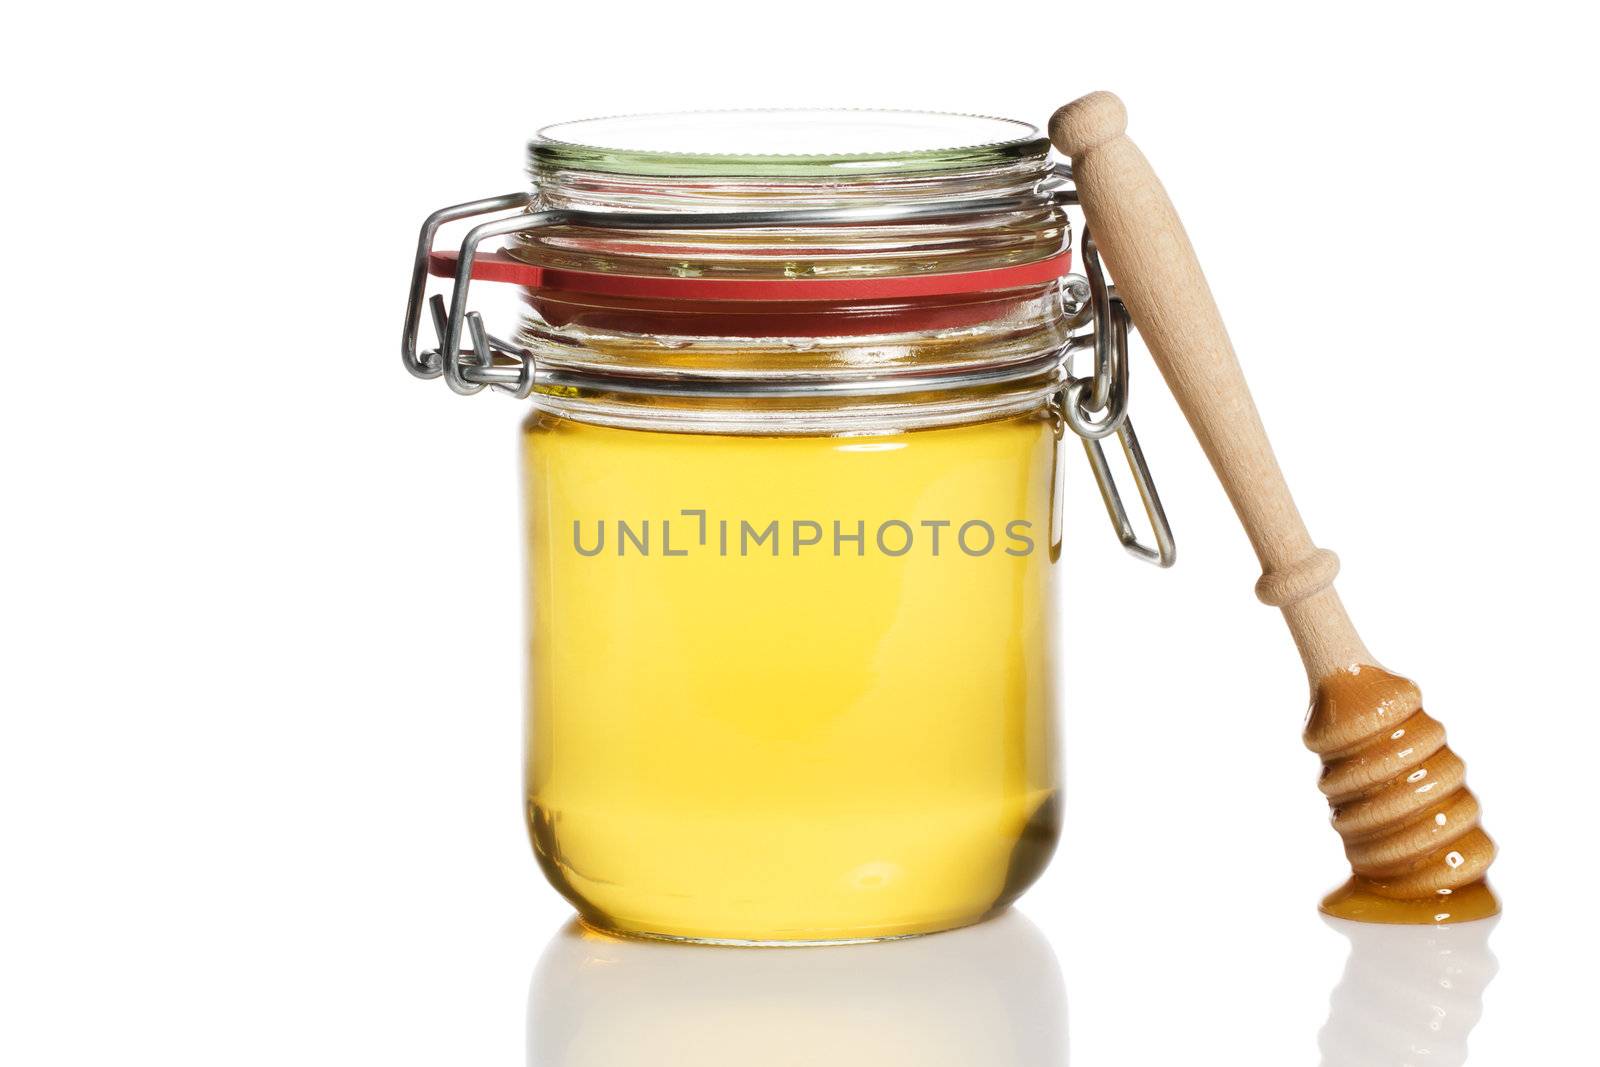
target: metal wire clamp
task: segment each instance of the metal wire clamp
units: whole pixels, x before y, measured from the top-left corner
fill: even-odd
[[[464,203],[438,210],[424,221],[415,255],[402,344],[402,361],[412,375],[423,378],[443,377],[452,390],[465,396],[478,392],[487,385],[525,398],[536,385],[537,371],[531,351],[488,334],[478,313],[465,310],[479,245],[489,238],[555,225],[653,230],[679,228],[688,223],[704,229],[851,223],[874,224],[903,222],[1077,203],[1076,191],[1067,183],[1070,172],[1055,167],[1031,195],[949,203],[912,204],[886,207],[794,209],[777,211],[693,213],[642,213],[554,209],[530,210],[535,194],[521,192]],[[443,224],[487,214],[502,215],[471,227],[460,244],[449,304],[439,295],[427,301],[441,343],[435,350],[418,352],[418,335],[434,239]],[[460,347],[464,330],[474,343],[470,349]]]
[[[1105,280],[1098,252],[1087,226],[1081,234],[1081,249],[1088,290],[1067,288],[1078,303],[1071,325],[1085,319],[1093,322],[1094,373],[1086,377],[1073,376],[1070,371],[1058,399],[1060,418],[1081,440],[1108,515],[1120,543],[1135,558],[1167,568],[1177,560],[1172,531],[1128,413],[1129,383],[1128,339],[1131,322],[1125,306]],[[1153,533],[1154,548],[1138,540],[1101,442],[1114,434],[1120,443]]]
[[[1085,275],[1063,278],[1070,330],[1092,324],[1091,335],[1075,335],[1059,353],[1013,366],[944,376],[887,375],[848,382],[729,382],[633,381],[609,377],[602,385],[612,391],[700,396],[760,395],[817,392],[865,396],[1022,379],[1061,364],[1065,378],[1054,402],[1060,421],[1080,438],[1116,535],[1126,550],[1136,558],[1168,568],[1176,559],[1172,532],[1128,414],[1128,313],[1104,275],[1092,237],[1086,228],[1080,239]],[[539,385],[592,386],[581,373],[539,369],[532,351],[489,334],[479,312],[465,310],[477,251],[484,240],[549,225],[669,229],[685,225],[684,215],[577,211],[562,209],[530,210],[535,194],[520,192],[445,207],[427,217],[419,233],[402,340],[402,362],[410,374],[423,379],[442,377],[454,392],[470,396],[489,386],[523,399]],[[1002,208],[1077,203],[1069,168],[1057,163],[1032,198],[850,209],[808,209],[762,212],[696,213],[691,222],[701,228],[892,222],[977,213]],[[430,258],[439,229],[445,224],[484,215],[500,216],[474,225],[461,241],[448,305],[442,295],[425,298]],[[1114,434],[1119,439],[1153,532],[1154,548],[1139,542],[1106,458],[1101,440]],[[418,351],[423,303],[427,304],[439,344],[434,350]],[[1090,347],[1095,353],[1094,371],[1088,378],[1071,375],[1073,353]],[[471,347],[461,347],[464,332]]]

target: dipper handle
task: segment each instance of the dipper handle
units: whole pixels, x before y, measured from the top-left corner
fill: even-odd
[[[1371,660],[1330,586],[1339,568],[1336,555],[1313,545],[1271,448],[1220,315],[1191,244],[1167,194],[1142,153],[1125,134],[1127,114],[1120,100],[1108,92],[1095,92],[1057,110],[1049,125],[1054,145],[1072,159],[1074,181],[1095,242],[1134,321],[1227,493],[1264,569],[1256,593],[1264,602],[1283,609],[1313,683],[1332,671]]]
[[[1423,713],[1415,685],[1376,667],[1331,585],[1338,571],[1338,557],[1312,543],[1271,447],[1197,257],[1166,192],[1142,153],[1126,135],[1126,109],[1115,95],[1097,91],[1057,110],[1050,123],[1050,139],[1072,161],[1073,177],[1093,238],[1134,321],[1213,467],[1264,568],[1255,590],[1261,601],[1281,609],[1303,660],[1314,695],[1305,743],[1325,759],[1323,784],[1356,878],[1323,904],[1326,910],[1352,918],[1423,922],[1473,918],[1499,909],[1482,879],[1495,848],[1477,824],[1477,803],[1463,783],[1460,762],[1444,745],[1443,730]]]

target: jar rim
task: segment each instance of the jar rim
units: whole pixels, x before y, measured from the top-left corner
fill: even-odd
[[[1046,260],[1061,253],[1069,230],[1054,189],[1049,142],[1024,121],[930,111],[792,109],[661,113],[555,124],[530,145],[530,172],[536,191],[532,208],[558,213],[549,224],[512,235],[506,253],[537,267],[594,274],[715,279],[819,280],[962,273]],[[746,228],[696,227],[695,215],[779,214],[791,210],[806,214],[793,222],[764,221]],[[683,218],[683,225],[629,227],[628,215]],[[835,209],[853,209],[836,221],[828,215]],[[842,151],[865,145],[879,145],[876,151]],[[777,152],[782,148],[806,148],[815,152]]]
[[[990,166],[1049,153],[1049,143],[1036,126],[1023,121],[984,115],[901,109],[745,109],[631,114],[560,122],[540,129],[528,146],[532,170],[564,169],[637,176],[790,177],[836,180],[849,175],[866,176],[897,173],[922,173]]]

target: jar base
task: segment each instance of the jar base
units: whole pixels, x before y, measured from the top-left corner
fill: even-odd
[[[875,935],[792,939],[751,939],[680,935],[630,928],[579,914],[577,921],[587,932],[602,937],[636,941],[645,941],[729,948],[814,948],[881,943],[907,940],[971,927],[985,922],[1007,912],[1011,906],[1007,904],[974,918],[951,923],[933,924],[927,928]]]
[[[533,850],[546,879],[573,905],[586,929],[623,938],[723,945],[819,945],[873,942],[947,931],[975,924],[1006,910],[1036,880],[1054,850],[1059,834],[1059,795],[1051,789],[1037,802],[1019,830],[999,838],[990,825],[960,837],[946,829],[960,820],[943,816],[929,833],[925,817],[909,827],[901,820],[825,824],[824,845],[835,846],[846,829],[874,841],[894,841],[895,848],[877,847],[891,858],[857,871],[868,877],[854,881],[830,880],[814,876],[802,886],[773,874],[776,859],[750,864],[743,883],[763,893],[734,892],[725,881],[713,882],[699,872],[713,866],[707,857],[740,852],[711,832],[723,824],[703,816],[696,825],[718,848],[697,847],[687,868],[698,894],[645,892],[618,878],[605,879],[581,873],[592,865],[572,862],[557,831],[558,825],[582,842],[614,845],[608,852],[638,862],[642,844],[669,837],[652,833],[644,816],[633,812],[625,835],[600,836],[580,820],[530,801],[527,810]],[[782,843],[790,855],[817,853],[799,846],[816,843],[792,836]],[[912,872],[883,887],[884,871],[891,875]],[[678,860],[678,852],[658,850],[658,858]],[[825,853],[835,870],[848,865]]]

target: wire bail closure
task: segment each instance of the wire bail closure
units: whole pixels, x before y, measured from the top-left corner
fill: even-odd
[[[1086,274],[1085,285],[1075,289],[1076,275],[1068,281],[1068,291],[1080,302],[1071,324],[1075,326],[1085,318],[1093,322],[1094,373],[1086,378],[1071,375],[1069,351],[1067,379],[1058,400],[1060,418],[1081,440],[1109,518],[1120,543],[1133,557],[1167,569],[1176,561],[1175,539],[1128,413],[1129,393],[1128,340],[1131,324],[1125,305],[1105,280],[1097,247],[1087,226],[1081,231],[1080,246]],[[1114,434],[1120,443],[1153,533],[1154,548],[1141,542],[1135,532],[1101,442]]]
[[[1091,234],[1084,228],[1080,243],[1085,275],[1061,275],[1055,268],[1065,257],[1039,264],[949,276],[932,284],[1000,282],[980,275],[1002,275],[1036,281],[1043,266],[1050,278],[1061,277],[1068,300],[1068,329],[1092,325],[1088,334],[1074,334],[1061,351],[1011,367],[938,375],[889,374],[841,383],[757,381],[698,383],[661,379],[645,383],[608,377],[602,384],[570,371],[540,368],[532,351],[489,333],[479,312],[466,310],[472,279],[531,282],[539,268],[478,255],[479,246],[488,239],[557,224],[638,229],[670,229],[690,222],[700,228],[801,225],[816,223],[888,223],[1052,204],[1077,204],[1069,166],[1057,162],[1032,197],[850,209],[827,208],[756,212],[662,214],[533,209],[535,194],[521,191],[445,207],[427,216],[418,238],[402,340],[402,361],[408,372],[421,379],[443,378],[454,393],[472,396],[487,387],[524,399],[540,386],[602,386],[608,390],[653,395],[706,396],[834,395],[873,396],[1019,380],[1059,367],[1064,382],[1053,403],[1060,423],[1080,438],[1118,541],[1136,558],[1166,568],[1176,560],[1172,532],[1128,414],[1129,378],[1128,353],[1129,315],[1105,277]],[[1154,548],[1139,542],[1105,456],[1102,439],[1118,437],[1154,535]],[[443,225],[485,215],[499,216],[472,226],[453,257],[435,255],[434,243]],[[1094,372],[1086,378],[1071,374],[1072,355],[1086,348],[1094,351]],[[441,295],[425,298],[430,272],[452,277],[450,302]],[[439,342],[433,350],[418,349],[424,302]],[[878,287],[904,282],[928,292],[929,277],[879,280]],[[802,292],[826,282],[783,281],[779,292]]]

